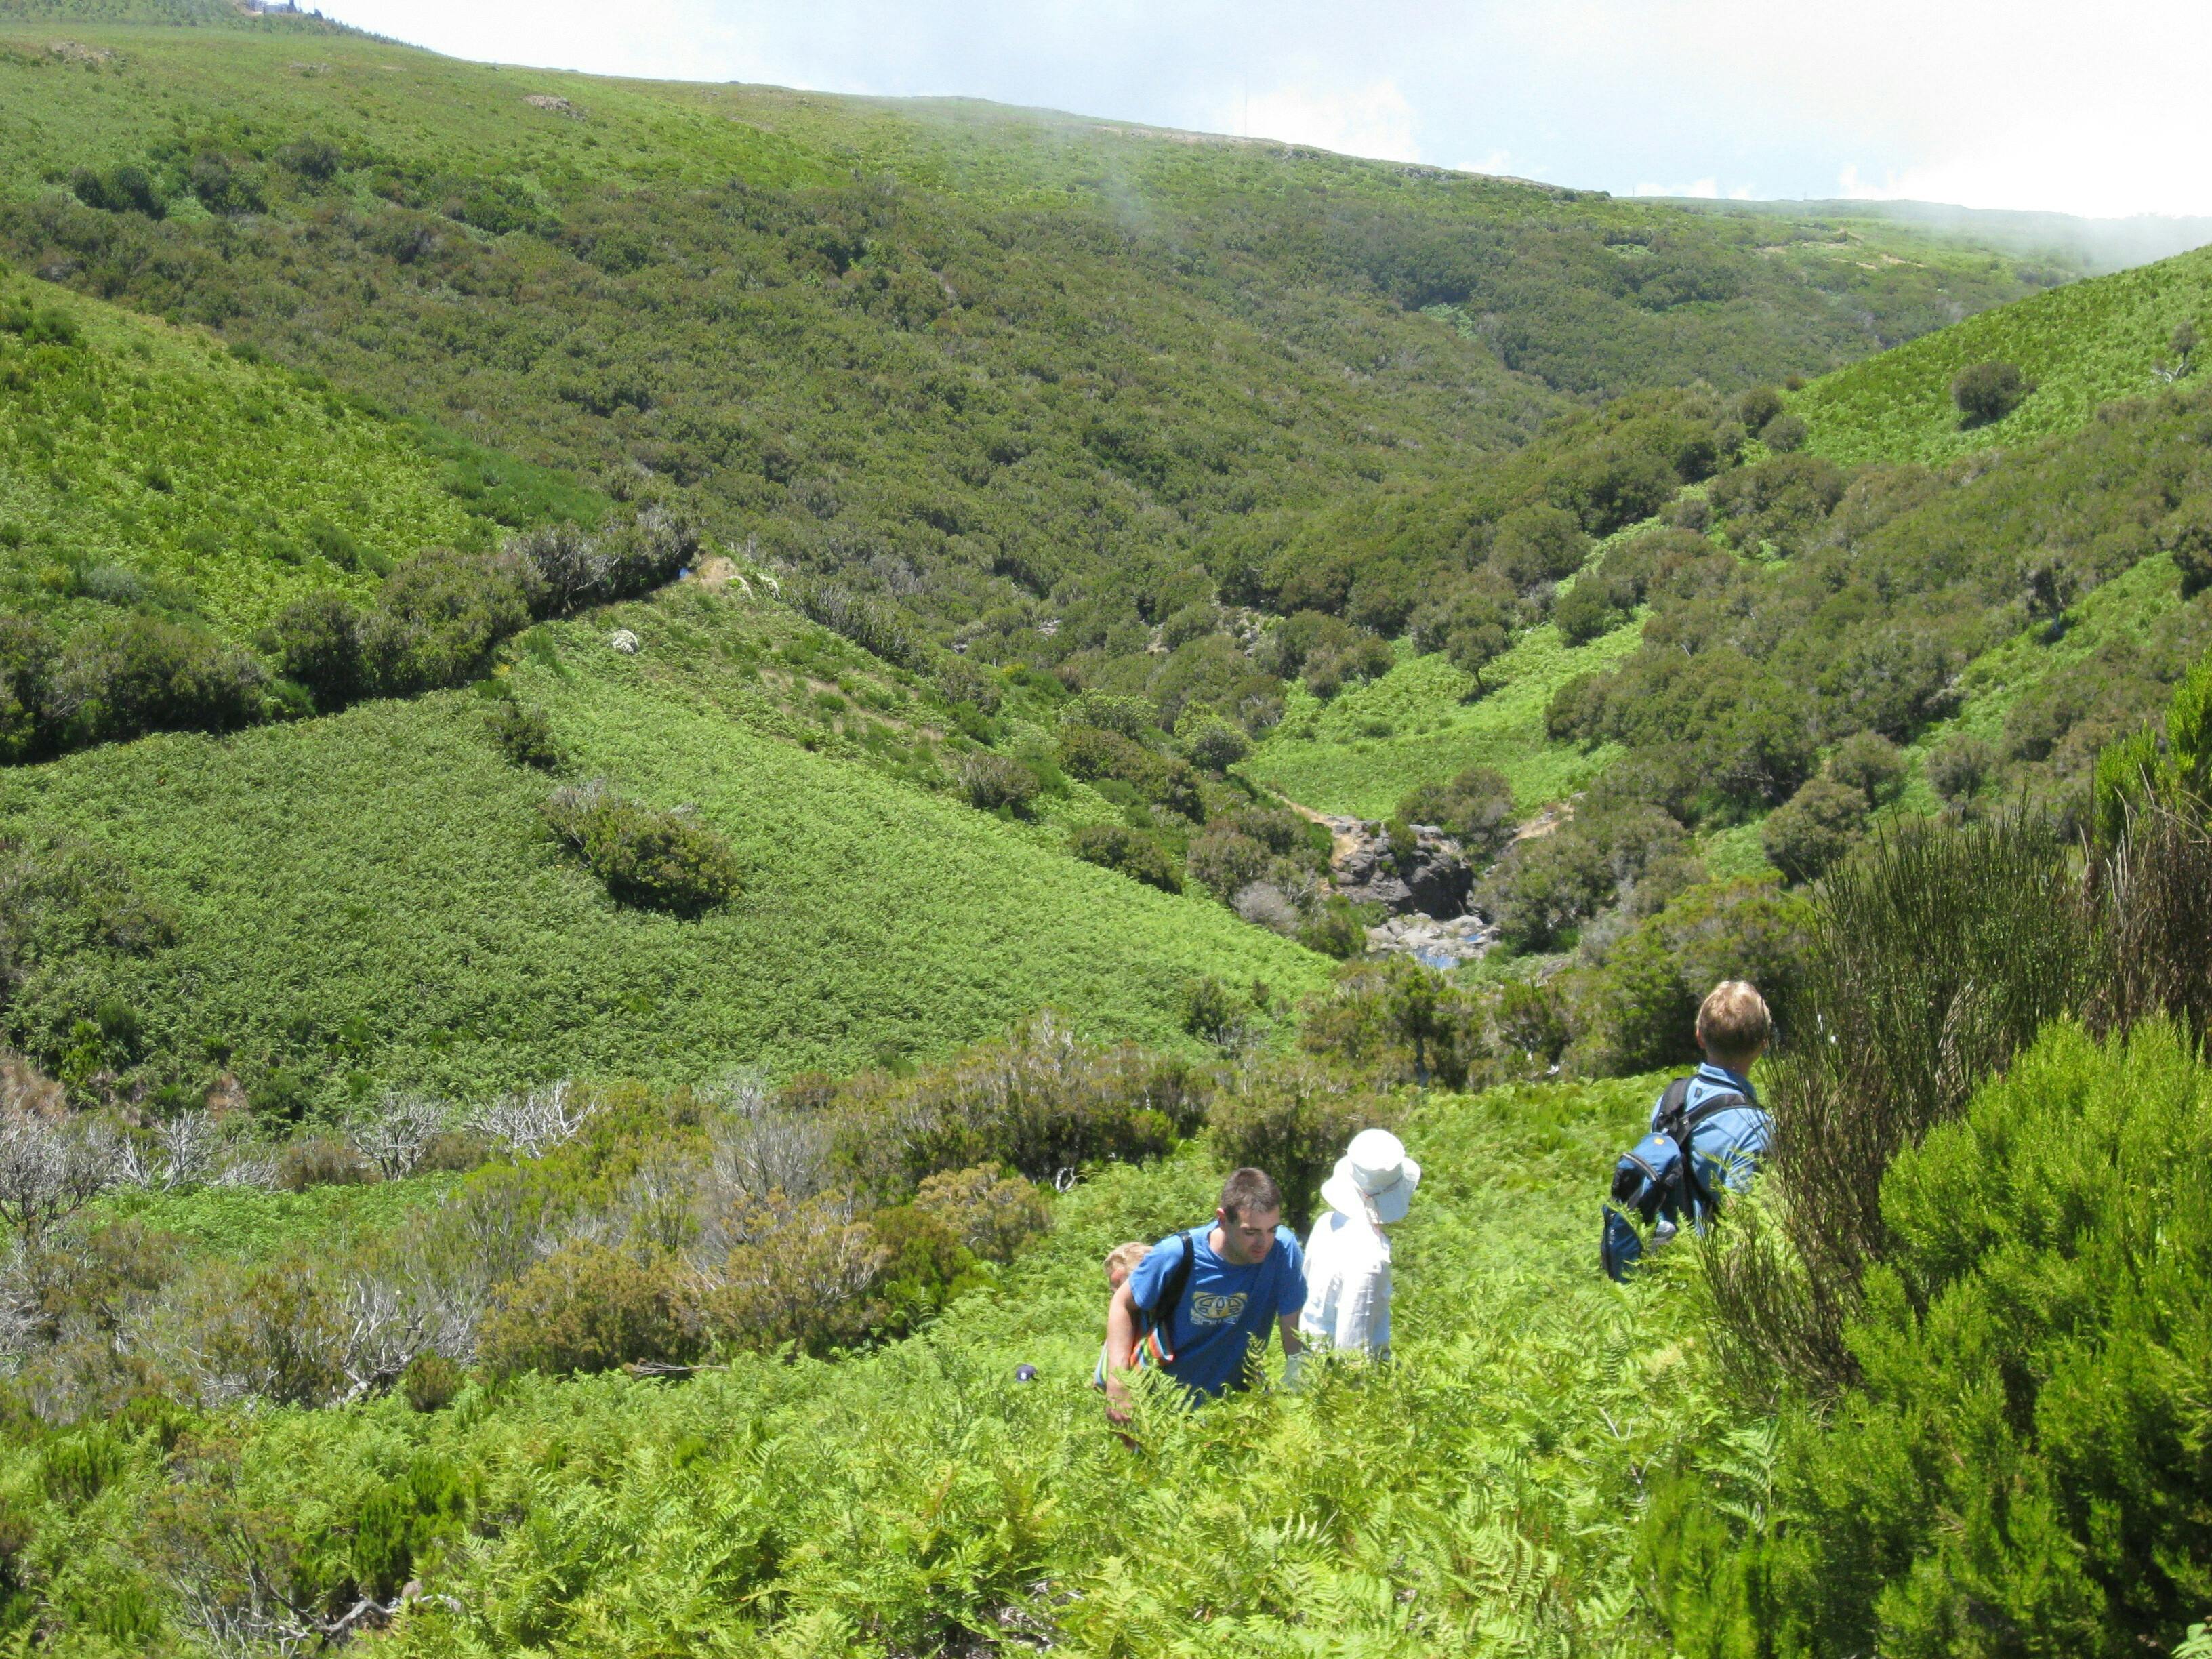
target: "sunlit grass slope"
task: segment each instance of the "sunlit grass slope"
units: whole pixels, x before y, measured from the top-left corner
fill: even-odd
[[[1529,630],[1485,672],[1485,683],[1494,688],[1476,701],[1464,702],[1473,682],[1439,654],[1408,658],[1380,679],[1346,691],[1326,705],[1295,689],[1283,723],[1243,769],[1253,778],[1317,811],[1388,817],[1406,793],[1420,783],[1443,781],[1470,766],[1494,767],[1508,776],[1518,810],[1527,813],[1573,792],[1610,758],[1610,754],[1547,741],[1543,714],[1553,692],[1573,675],[1608,666],[1635,649],[1641,638],[1640,620],[1578,647],[1568,647],[1549,623]]]
[[[2136,269],[2087,281],[1988,311],[1819,380],[1795,396],[1790,406],[1810,427],[1809,448],[1842,464],[1893,459],[1938,463],[1974,450],[2075,429],[2090,418],[2098,404],[2156,390],[2153,368],[2167,356],[2173,329],[2188,321],[2212,337],[2212,250],[2200,250]],[[1992,360],[2012,362],[2037,389],[2004,419],[1977,428],[1964,427],[1951,395],[1952,380],[1966,367]]]
[[[469,1097],[564,1073],[693,1079],[739,1066],[850,1069],[884,1054],[930,1054],[985,1036],[1042,1005],[1062,1006],[1097,1035],[1180,1045],[1176,1000],[1189,978],[1210,972],[1241,987],[1260,979],[1294,999],[1322,981],[1325,962],[1199,899],[1170,897],[1064,855],[1038,834],[769,733],[774,726],[670,687],[651,659],[681,648],[664,634],[634,660],[607,649],[603,620],[537,634],[507,684],[548,710],[574,778],[600,776],[659,806],[690,803],[733,844],[746,871],[743,896],[696,921],[620,908],[556,851],[538,810],[552,781],[505,761],[490,744],[474,692],[363,705],[341,715],[219,739],[166,735],[0,775],[0,833],[78,838],[112,848],[177,921],[178,943],[150,957],[60,976],[39,1018],[64,1033],[106,999],[121,998],[139,1012],[144,1074],[198,1083],[220,1066],[246,1080],[288,1067],[331,1103],[392,1083]]]
[[[1595,1268],[1591,1192],[1656,1087],[1650,1081],[1433,1098],[1406,1130],[1427,1176],[1396,1244],[1395,1360],[1382,1371],[1319,1376],[1302,1395],[1259,1395],[1191,1414],[1158,1406],[1143,1411],[1134,1455],[1108,1435],[1088,1380],[1103,1322],[1104,1249],[1204,1218],[1218,1178],[1200,1157],[1102,1171],[1060,1202],[1057,1234],[918,1339],[836,1363],[746,1356],[685,1384],[601,1379],[471,1389],[447,1412],[414,1414],[399,1397],[325,1413],[270,1409],[238,1423],[200,1459],[163,1461],[149,1437],[62,1532],[42,1528],[27,1573],[46,1607],[143,1595],[173,1630],[180,1620],[151,1564],[207,1504],[235,1505],[243,1529],[311,1578],[325,1559],[340,1572],[365,1504],[415,1467],[462,1471],[471,1495],[466,1528],[415,1565],[424,1589],[379,1645],[394,1655],[886,1655],[986,1651],[1018,1634],[1072,1656],[1384,1656],[1667,1651],[1643,1609],[1632,1554],[1641,1470],[1719,1440],[1725,1421],[1687,1377],[1680,1311],[1663,1281],[1618,1291]]]
[[[243,638],[307,591],[331,587],[365,598],[390,564],[428,546],[483,545],[509,523],[559,510],[592,518],[593,493],[442,435],[377,416],[330,389],[271,365],[238,360],[204,331],[167,326],[19,275],[0,277],[0,310],[30,325],[0,331],[0,605],[47,612],[62,623],[112,605],[144,604],[199,615],[231,639]]]

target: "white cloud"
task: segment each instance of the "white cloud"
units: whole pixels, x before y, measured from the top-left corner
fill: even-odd
[[[1414,108],[1395,82],[1385,79],[1338,92],[1309,83],[1256,89],[1234,109],[1221,111],[1212,124],[1217,129],[1358,155],[1410,162],[1422,160]]]
[[[2094,214],[2212,211],[2212,100],[2197,96],[2193,69],[2212,58],[2212,8],[2200,0],[2139,0],[2090,7],[2074,0],[1858,0],[1848,9],[1808,0],[629,0],[619,9],[573,0],[319,0],[346,21],[459,54],[636,75],[746,80],[890,95],[954,93],[1154,124],[1257,135],[1404,161],[1486,155],[1476,169],[1512,173],[1620,191],[1670,179],[1733,198],[1758,187],[1786,195],[1826,195],[1848,168],[1850,188],[1989,206],[2040,207]]]

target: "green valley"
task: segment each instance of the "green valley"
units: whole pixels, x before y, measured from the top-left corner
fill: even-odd
[[[990,102],[620,77],[448,58],[311,15],[204,0],[0,0],[0,1650],[87,1659],[307,1655],[956,1659],[1024,1654],[1676,1659],[2212,1656],[2212,249],[2177,252],[2203,226],[1864,203],[1655,199]],[[1259,1168],[1293,1233],[1339,1212],[1392,1315],[1387,1352],[1261,1355],[1197,1409],[1164,1363],[1097,1391],[1115,1249],[1219,1218],[1222,1282],[1266,1228]],[[1654,1100],[1704,1054],[1744,1073],[1656,1143]],[[1424,1166],[1402,1224],[1360,1182],[1374,1129]]]

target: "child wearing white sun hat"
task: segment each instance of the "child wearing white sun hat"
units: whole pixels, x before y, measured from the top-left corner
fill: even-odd
[[[1389,1348],[1391,1286],[1389,1226],[1405,1217],[1421,1177],[1420,1165],[1408,1156],[1398,1137],[1382,1129],[1369,1129],[1355,1136],[1321,1191],[1330,1209],[1314,1225],[1305,1252],[1309,1296],[1301,1316],[1301,1333],[1309,1343],[1378,1357]]]

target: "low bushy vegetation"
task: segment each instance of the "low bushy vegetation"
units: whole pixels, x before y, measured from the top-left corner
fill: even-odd
[[[690,915],[728,901],[739,890],[739,868],[729,845],[690,809],[655,810],[617,793],[601,778],[582,785],[556,789],[541,809],[552,829],[617,898],[627,902]]]

